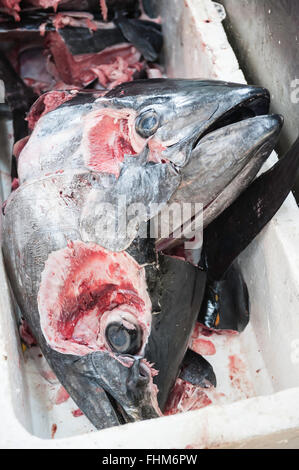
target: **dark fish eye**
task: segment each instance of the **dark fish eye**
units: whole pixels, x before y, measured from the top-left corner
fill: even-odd
[[[146,138],[147,138],[153,135],[157,130],[159,126],[159,117],[157,113],[153,110],[148,110],[142,113],[137,117],[135,127],[137,132],[141,137]]]
[[[106,338],[109,345],[113,351],[118,353],[125,354],[129,354],[133,355],[138,353],[141,347],[142,341],[142,334],[141,329],[137,326],[132,324],[132,329],[127,328],[120,322],[111,322],[107,327],[105,333]]]

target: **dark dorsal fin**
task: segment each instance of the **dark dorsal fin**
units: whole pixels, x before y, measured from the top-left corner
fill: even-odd
[[[193,351],[188,349],[182,363],[181,370],[179,378],[192,384],[193,385],[205,388],[216,387],[217,383],[215,374],[213,368],[209,362],[200,355]]]
[[[142,0],[142,3],[144,11],[150,18],[157,18],[159,15],[159,0]]]
[[[235,261],[227,271],[223,279],[219,281],[214,281],[210,280],[207,284],[204,299],[202,303],[198,318],[198,322],[210,329],[217,330],[228,330],[242,332],[248,324],[249,320],[249,296],[247,286],[244,280],[240,268]]]
[[[129,19],[120,14],[114,19],[115,24],[118,26],[126,40],[134,45],[142,54],[146,61],[152,62],[157,60],[163,44],[163,38],[160,25],[150,21],[135,19]]]
[[[299,162],[299,137],[284,157],[277,162],[271,169],[260,176],[240,195],[238,199],[215,220],[208,226],[204,232],[204,245],[203,258],[208,270],[209,278],[213,280],[220,280],[224,275],[232,263],[237,257],[251,242],[274,216],[281,206],[290,192],[295,183]]]
[[[17,74],[13,68],[10,62],[7,58],[4,53],[0,53],[0,79],[5,83],[5,97],[13,116],[14,136],[14,140],[17,141],[28,134],[27,123],[25,120],[26,114],[32,104],[33,104],[37,97],[33,91],[29,88]]]

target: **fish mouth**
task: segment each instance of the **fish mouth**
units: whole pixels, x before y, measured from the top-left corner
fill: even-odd
[[[124,424],[129,423],[134,421],[132,414],[129,414],[126,410],[124,405],[123,407],[120,403],[109,391],[105,390],[105,392],[110,403],[118,419],[120,424]],[[141,368],[140,369],[140,374],[141,380],[147,381],[147,375],[145,371]],[[142,412],[142,408],[141,407],[141,412],[139,413],[135,409],[135,414],[139,414],[140,414],[141,418],[141,419],[145,419]]]
[[[155,418],[161,416],[161,412],[158,405],[157,398],[157,387],[153,384],[151,368],[142,357],[129,355],[119,355],[109,354],[104,351],[97,351],[79,359],[73,367],[74,374],[84,374],[84,380],[96,383],[102,390],[105,394],[108,404],[111,410],[105,417],[113,414],[119,424],[124,424],[142,420]],[[90,411],[89,406],[84,406],[83,410],[87,416]],[[107,424],[111,427],[114,423],[108,418]],[[94,421],[94,416],[89,416]]]
[[[109,387],[105,387],[104,389],[108,399],[119,421],[119,424],[125,424],[137,421],[156,418],[162,415],[157,402],[157,389],[152,380],[152,375],[151,368],[144,363],[141,357],[122,356],[121,361],[125,360],[126,358],[133,361],[126,380],[125,379],[126,386],[125,393],[120,392],[118,388],[113,390]]]
[[[192,151],[196,149],[196,148],[204,137],[215,132],[220,129],[224,128],[228,129],[231,125],[248,120],[248,119],[257,118],[268,114],[270,103],[270,99],[269,92],[265,89],[260,89],[255,96],[248,98],[234,106],[223,114],[210,124],[210,126],[195,139],[192,146]]]
[[[270,100],[268,90],[258,89],[256,93],[244,99],[207,124],[204,130],[201,130],[193,141],[190,156],[186,164],[182,168],[175,167],[181,174],[181,184],[172,197],[169,203],[198,203],[202,205],[201,213],[193,212],[188,220],[183,220],[169,235],[168,239],[158,239],[156,246],[158,250],[162,250],[179,245],[184,240],[195,236],[194,227],[199,225],[196,222],[198,215],[203,215],[202,224],[203,229],[207,226],[237,198],[255,178],[262,166],[277,144],[283,123],[282,115],[268,115]]]
[[[177,112],[163,114],[161,125],[153,140],[159,140],[165,148],[161,155],[163,159],[171,163],[178,172],[188,164],[194,152],[204,137],[218,130],[246,120],[269,114],[270,96],[268,90],[260,87],[216,81],[198,81],[178,80],[174,85],[178,94],[174,99],[172,103]]]
[[[101,429],[142,420],[155,418],[162,415],[158,405],[157,396],[158,392],[157,388],[153,383],[153,370],[141,356],[119,355],[112,354],[106,351],[95,351],[80,357],[61,353],[51,349],[50,351],[49,360],[59,380],[74,400],[80,409],[95,426],[96,428]]]
[[[204,136],[222,127],[253,117],[268,114],[270,102],[270,95],[267,89],[255,86],[211,80],[169,79],[153,79],[145,81],[139,80],[121,85],[105,95],[106,99],[111,100],[114,106],[122,108],[133,108],[139,117],[155,112],[155,119],[159,121],[159,126],[157,130],[153,127],[153,133],[148,141],[151,152],[151,161],[164,162],[169,162],[178,170],[187,164],[193,151]],[[138,122],[137,131],[142,133],[141,122]],[[159,155],[153,155],[156,149]]]

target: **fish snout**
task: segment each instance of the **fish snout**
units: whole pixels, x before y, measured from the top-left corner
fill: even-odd
[[[265,133],[264,137],[266,137],[266,131],[268,130],[269,134],[272,135],[279,135],[284,123],[284,118],[283,116],[278,114],[274,114],[274,115],[261,116],[259,120],[263,120],[264,127],[265,131]]]
[[[104,388],[105,392],[112,397],[117,404],[117,407],[126,423],[135,420],[139,420],[156,417],[160,415],[160,411],[157,402],[157,391],[152,380],[150,368],[145,365],[141,356],[135,356],[127,354],[121,355],[113,355],[99,351],[92,353],[93,372],[100,386]]]
[[[156,134],[156,138],[160,140],[165,148],[162,153],[164,158],[181,168],[188,164],[193,151],[196,146],[205,136],[220,128],[258,116],[267,114],[269,110],[270,98],[268,90],[260,87],[222,82],[200,81],[188,81],[181,80],[177,85],[180,91],[174,100],[174,113],[168,112],[161,117],[161,125]]]
[[[170,201],[180,203],[194,202],[202,204],[204,212],[204,226],[206,226],[237,198],[240,193],[251,183],[277,144],[283,124],[283,117],[279,115],[258,115],[217,128],[206,134],[197,144],[193,150],[189,162],[181,171],[181,183]]]
[[[130,370],[130,373],[128,377],[127,383],[128,395],[132,400],[133,403],[138,403],[144,394],[145,390],[148,386],[150,382],[150,373],[142,362],[141,363],[141,358],[136,358],[138,359],[133,358],[134,362]]]

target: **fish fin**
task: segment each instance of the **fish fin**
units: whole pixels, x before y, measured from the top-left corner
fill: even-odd
[[[299,164],[299,137],[286,155],[281,159],[269,170],[260,176],[216,219],[204,230],[204,245],[202,262],[207,267],[209,279],[218,280],[222,279],[227,270],[240,253],[251,243],[277,212],[287,197],[295,183]]]
[[[137,156],[135,155],[125,155],[124,157],[123,166],[124,168],[125,164],[130,164],[135,166],[138,167],[146,165],[148,162],[149,149],[148,144],[146,144],[142,151]]]
[[[205,359],[200,355],[190,349],[188,349],[183,360],[180,373],[179,378],[196,386],[207,388],[216,387],[217,383],[215,374],[212,365]]]
[[[111,396],[103,389],[91,364],[91,355],[79,357],[78,356],[62,354],[48,348],[43,351],[44,355],[50,363],[58,379],[70,395],[80,409],[97,429],[102,429],[113,426],[116,426],[122,423],[118,412],[114,407],[114,403],[111,399]]]
[[[244,280],[240,269],[235,262],[227,272],[224,279],[220,281],[208,281],[204,298],[197,321],[208,328],[219,330],[227,330],[241,332],[245,329],[249,321],[249,296],[247,286]]]
[[[142,0],[142,5],[145,13],[151,18],[157,18],[159,15],[159,2],[156,1],[158,0]]]
[[[206,281],[206,273],[186,262],[176,258],[159,254],[158,258],[159,266],[159,276],[146,267],[148,290],[154,305],[159,306],[160,312],[152,315],[151,332],[145,350],[144,356],[149,363],[153,363],[155,368],[159,373],[154,378],[154,382],[158,389],[158,401],[160,409],[164,411],[169,393],[174,384],[183,361],[193,331],[200,306],[203,298]]]
[[[121,31],[126,40],[134,45],[142,54],[145,60],[152,62],[156,61],[163,44],[163,39],[160,26],[153,22],[135,19],[129,19],[119,13],[114,21]]]

